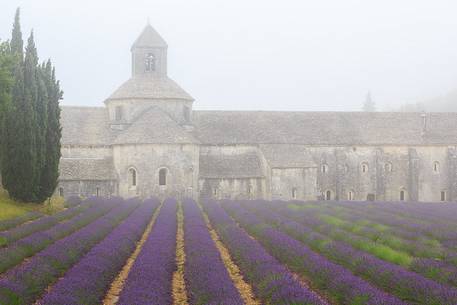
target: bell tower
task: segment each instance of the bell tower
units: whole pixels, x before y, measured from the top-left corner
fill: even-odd
[[[166,42],[150,24],[148,24],[134,43],[131,48],[132,58],[132,77],[165,77],[167,74],[167,50],[168,46]]]

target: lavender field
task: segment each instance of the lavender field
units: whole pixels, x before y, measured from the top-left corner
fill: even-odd
[[[52,216],[37,215],[8,220],[0,224],[0,304],[193,304],[416,304],[457,305],[457,205],[449,203],[318,202],[242,201],[182,200],[168,199],[162,202],[154,198],[144,200],[115,198],[105,199],[94,197],[83,201],[72,199],[67,209]]]

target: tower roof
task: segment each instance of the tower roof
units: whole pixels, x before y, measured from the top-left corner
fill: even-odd
[[[140,35],[133,44],[131,49],[137,48],[158,47],[167,47],[167,43],[165,41],[155,29],[149,24],[147,24]]]

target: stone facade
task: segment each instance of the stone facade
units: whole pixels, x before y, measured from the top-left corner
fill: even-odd
[[[149,24],[132,46],[132,77],[117,89],[105,102],[105,107],[62,107],[63,131],[59,191],[63,195],[145,197],[154,196],[237,198],[293,199],[306,200],[324,199],[335,200],[368,200],[455,201],[457,197],[457,113],[386,113],[328,112],[194,111],[192,97],[167,76],[167,44]]]

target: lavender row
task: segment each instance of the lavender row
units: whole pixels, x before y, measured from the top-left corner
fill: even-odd
[[[183,201],[184,217],[184,241],[186,258],[184,272],[185,270],[185,278],[190,304],[243,304],[243,300],[230,277],[206,225],[201,212],[194,200],[188,199]]]
[[[101,242],[97,245],[78,263],[69,270],[62,279],[57,282],[45,295],[39,303],[44,305],[61,304],[71,305],[86,304],[101,304],[106,293],[109,288],[112,281],[120,271],[135,248],[153,214],[154,210],[158,207],[159,201],[155,199],[146,200],[139,208],[138,208],[123,222],[117,227]]]
[[[457,260],[452,262],[452,255],[439,255],[439,249],[434,250],[431,245],[427,251],[426,245],[418,245],[414,248],[417,251],[423,250],[424,257],[411,257],[406,253],[401,251],[397,251],[382,245],[382,241],[377,240],[373,241],[367,238],[339,229],[336,225],[330,225],[321,221],[319,215],[314,212],[300,211],[291,211],[281,203],[274,203],[263,202],[262,204],[269,206],[269,208],[278,210],[291,218],[303,223],[317,231],[335,240],[342,241],[357,249],[371,254],[383,260],[405,266],[410,270],[437,281],[441,283],[453,286],[457,286]],[[403,244],[396,247],[401,250]]]
[[[50,228],[60,222],[68,219],[78,214],[85,209],[91,204],[92,200],[88,200],[85,204],[73,207],[57,213],[53,215],[41,217],[36,220],[22,225],[8,231],[2,232],[0,234],[0,246],[5,246],[11,243],[27,236],[38,231],[46,230],[46,229]]]
[[[43,214],[39,212],[33,211],[29,212],[25,214],[11,219],[0,221],[0,231],[3,231],[11,229],[20,225],[26,222],[35,220],[43,216]]]
[[[172,295],[172,285],[173,273],[176,269],[176,261],[175,263],[176,251],[177,217],[177,202],[173,199],[166,199],[163,205],[152,229],[129,273],[117,304],[122,305],[140,304],[144,305],[149,304],[159,304],[163,305],[172,304],[173,300]]]
[[[31,304],[44,292],[47,287],[53,283],[66,272],[69,268],[80,260],[92,247],[103,239],[110,232],[138,206],[138,203],[133,201],[125,202],[118,199],[111,199],[117,202],[117,206],[104,216],[78,231],[58,241],[44,250],[40,252],[24,263],[13,268],[4,274],[0,280],[0,304]]]
[[[363,277],[373,284],[395,295],[401,299],[410,302],[420,304],[428,304],[453,305],[457,304],[457,289],[449,286],[438,283],[425,277],[394,264],[384,261],[362,251],[356,250],[349,245],[338,241],[333,241],[326,236],[319,233],[310,228],[305,224],[292,220],[297,215],[292,211],[285,209],[281,210],[287,217],[272,212],[261,202],[252,202],[250,204],[262,218],[270,223],[274,223],[281,230],[289,234],[303,242],[333,261],[344,266],[349,269],[355,274]]]
[[[303,274],[308,278],[312,280],[312,284],[323,291],[339,304],[364,304],[368,305],[407,304],[400,300],[378,289],[359,277],[355,276],[350,271],[339,265],[331,262],[323,256],[313,251],[302,243],[294,239],[280,231],[268,225],[253,213],[245,209],[237,202],[226,202],[223,207],[238,220],[240,224],[255,236],[276,257],[282,262],[287,265],[298,273]]]
[[[233,221],[223,209],[216,202],[210,201],[205,201],[204,207],[213,225],[224,243],[228,248],[235,262],[240,268],[244,276],[253,287],[255,294],[266,304],[328,304],[320,298],[320,297],[297,281],[293,275],[261,246],[259,242],[253,239]]]
[[[10,268],[20,263],[24,259],[42,250],[54,242],[72,233],[105,214],[114,207],[112,203],[99,198],[100,199],[94,199],[91,206],[87,205],[88,208],[78,215],[65,222],[59,223],[45,231],[39,231],[13,243],[7,248],[0,249],[0,273],[4,272]]]

